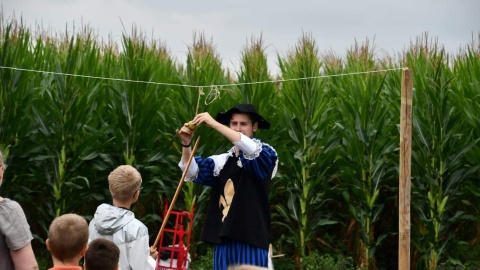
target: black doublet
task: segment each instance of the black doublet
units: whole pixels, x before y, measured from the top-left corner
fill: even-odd
[[[269,205],[269,186],[271,178],[271,174],[262,180],[250,174],[244,169],[239,166],[240,160],[234,155],[229,157],[220,173],[216,178],[212,187],[209,206],[202,234],[201,240],[208,243],[219,244],[229,239],[253,245],[268,250],[270,241],[270,231],[271,217]],[[229,207],[228,212],[225,216],[222,212],[225,207],[220,201],[221,195],[225,202],[225,187],[229,179],[233,182],[234,194],[232,201],[227,207]]]

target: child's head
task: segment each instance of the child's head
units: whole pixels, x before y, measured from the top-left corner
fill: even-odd
[[[136,192],[140,190],[142,179],[140,173],[133,167],[129,165],[121,165],[111,172],[108,178],[109,185],[109,189],[113,199],[123,202],[127,201],[134,196]]]
[[[85,270],[117,270],[118,266],[120,251],[116,244],[109,240],[101,238],[98,238],[90,242],[88,249],[85,255],[85,264],[84,266]]]
[[[55,259],[62,261],[68,261],[74,259],[83,257],[87,248],[87,244],[89,235],[89,229],[86,220],[82,217],[76,214],[65,214],[54,219],[49,228],[47,243],[47,248]]]

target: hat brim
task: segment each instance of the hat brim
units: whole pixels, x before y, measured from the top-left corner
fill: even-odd
[[[231,118],[234,113],[243,113],[251,115],[254,121],[258,123],[258,128],[263,129],[269,129],[270,127],[270,123],[264,119],[261,115],[255,112],[250,112],[242,111],[237,108],[233,108],[225,112],[218,113],[216,117],[216,120],[220,123],[224,125],[229,125],[230,123]]]

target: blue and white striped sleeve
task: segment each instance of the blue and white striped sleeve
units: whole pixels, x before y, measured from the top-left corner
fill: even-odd
[[[258,179],[263,180],[271,173],[271,179],[275,176],[278,166],[278,156],[274,148],[266,143],[262,143],[259,139],[251,139],[242,134],[241,135],[241,141],[234,143],[241,149],[240,156],[240,160],[243,168],[249,172],[257,177]]]
[[[204,159],[200,156],[195,156],[194,158],[198,165],[199,169],[195,179],[193,179],[193,182],[204,185],[211,186],[213,185],[214,177],[214,173],[215,164],[213,159],[209,158]]]
[[[226,153],[224,154],[211,156],[205,159],[200,156],[195,156],[190,165],[189,170],[186,176],[185,181],[192,181],[199,184],[210,186],[212,186],[216,176],[218,176],[220,171],[223,167],[227,159],[230,154]],[[180,160],[179,167],[183,170],[181,171],[185,170],[186,165]]]

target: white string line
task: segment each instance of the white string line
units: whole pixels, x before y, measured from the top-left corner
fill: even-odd
[[[61,75],[74,77],[78,77],[90,79],[95,79],[117,81],[139,83],[170,86],[188,87],[193,88],[212,87],[212,85],[206,86],[201,86],[180,84],[170,83],[156,82],[126,79],[94,76],[74,74],[58,72],[36,70],[30,69],[20,68],[14,67],[0,66],[0,69],[6,69],[29,72],[41,73],[46,74]],[[378,73],[391,71],[402,70],[407,69],[404,67],[395,68],[378,70],[365,71],[349,73],[345,73],[329,75],[324,75],[308,77],[288,79],[282,79],[253,82],[240,83],[224,84],[214,85],[220,87],[236,86],[245,85],[251,85],[267,83],[274,83],[283,82],[304,80],[335,77],[347,76],[365,74],[374,73]]]

